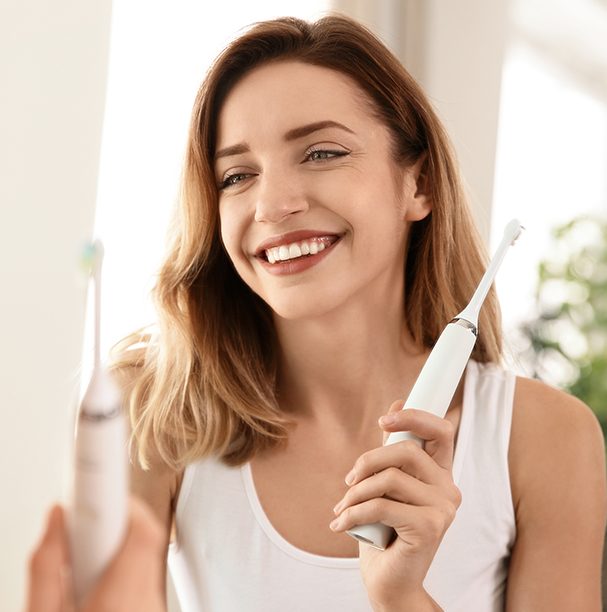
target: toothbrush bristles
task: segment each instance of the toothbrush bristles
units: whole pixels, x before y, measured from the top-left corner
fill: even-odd
[[[94,276],[96,271],[100,267],[103,254],[103,248],[100,241],[96,240],[97,241],[86,243],[82,251],[81,258],[81,265],[87,276]]]
[[[526,230],[526,228],[524,226],[520,225],[519,228],[519,230],[513,238],[511,244],[512,245],[516,244],[515,243],[521,235],[524,230]]]
[[[94,306],[93,310],[94,322],[94,341],[93,345],[94,353],[94,368],[99,368],[101,363],[100,354],[100,343],[101,295],[101,270],[104,252],[103,245],[99,239],[86,244],[83,249],[81,257],[81,264],[85,272],[91,281],[93,286]]]

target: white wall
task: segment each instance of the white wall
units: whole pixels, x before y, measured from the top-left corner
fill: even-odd
[[[459,0],[455,2],[432,1],[428,3],[424,66],[422,82],[438,110],[454,142],[479,229],[488,242],[492,212],[500,93],[507,30],[507,16],[509,0]]]
[[[79,2],[75,0],[3,0],[0,11],[0,233],[0,407],[2,422],[0,429],[0,523],[2,547],[0,558],[0,610],[9,612],[21,609],[27,553],[40,535],[45,508],[63,496],[62,483],[74,407],[75,378],[81,354],[86,285],[82,280],[77,261],[83,244],[92,234],[106,77],[111,1]]]

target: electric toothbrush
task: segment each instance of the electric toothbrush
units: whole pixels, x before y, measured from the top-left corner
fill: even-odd
[[[503,238],[477,288],[470,302],[446,327],[441,334],[426,361],[408,397],[403,406],[403,410],[409,408],[424,410],[443,418],[446,413],[470,357],[477,338],[479,312],[507,250],[519,236],[523,228],[518,220],[514,219],[505,226]],[[384,551],[394,537],[395,533],[394,529],[381,523],[375,523],[355,527],[347,531],[349,535],[362,542]],[[422,445],[423,441],[409,432],[392,432],[384,444],[392,444],[406,440],[414,440]]]
[[[100,325],[102,244],[97,241],[88,245],[83,256],[83,263],[94,282],[95,318],[94,365],[90,381],[81,403],[76,426],[74,475],[72,498],[69,512],[70,542],[73,583],[76,602],[79,607],[118,549],[125,532],[127,521],[128,483],[128,459],[126,422],[123,414],[121,392],[109,373],[101,364],[100,351]]]

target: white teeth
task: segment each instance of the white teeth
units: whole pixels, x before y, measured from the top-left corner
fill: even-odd
[[[274,247],[265,250],[266,257],[269,263],[272,264],[282,261],[286,261],[298,258],[302,256],[310,255],[314,255],[322,251],[328,246],[327,242],[327,238],[316,238],[311,240]]]

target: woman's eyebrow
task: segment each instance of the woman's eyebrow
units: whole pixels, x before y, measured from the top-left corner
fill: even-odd
[[[323,120],[292,129],[285,133],[284,138],[285,141],[291,141],[308,135],[316,131],[332,127],[340,129],[352,134],[356,133],[346,126],[338,122],[331,120]]]
[[[330,120],[325,120],[304,125],[287,131],[284,136],[284,140],[287,142],[301,138],[320,130],[328,128],[337,128],[352,134],[356,133],[346,126],[336,121]],[[240,143],[222,149],[216,152],[214,159],[218,160],[219,158],[237,155],[249,152],[251,147],[246,143]]]
[[[225,157],[236,155],[248,152],[250,151],[250,146],[246,143],[240,143],[235,145],[224,148],[216,152],[214,158],[216,160],[220,158]]]

